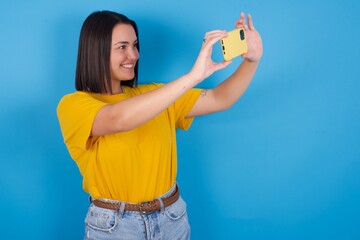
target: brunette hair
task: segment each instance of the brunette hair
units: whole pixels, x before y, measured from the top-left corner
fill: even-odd
[[[114,12],[106,11],[97,11],[88,16],[84,22],[81,29],[79,41],[77,62],[76,71],[76,77],[75,86],[77,91],[83,91],[95,93],[106,93],[106,91],[111,91],[111,87],[110,66],[110,55],[112,35],[113,28],[118,24],[128,24],[133,27],[138,39],[136,46],[139,52],[140,50],[138,32],[136,23],[125,16]],[[132,87],[137,86],[138,72],[138,62],[134,68],[135,74],[134,79],[127,81],[121,81],[121,85]]]

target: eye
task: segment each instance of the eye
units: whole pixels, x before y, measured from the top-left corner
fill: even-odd
[[[120,47],[119,45],[117,49],[121,49],[122,50],[126,49],[126,45],[120,45]]]

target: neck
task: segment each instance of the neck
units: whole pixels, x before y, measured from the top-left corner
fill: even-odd
[[[108,91],[108,94],[122,94],[124,92],[122,87],[120,83],[118,82],[114,85],[113,83],[112,89],[112,93],[109,92],[111,91]]]

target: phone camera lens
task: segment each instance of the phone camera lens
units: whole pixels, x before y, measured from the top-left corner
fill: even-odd
[[[240,39],[243,40],[245,39],[245,35],[244,30],[240,30]]]

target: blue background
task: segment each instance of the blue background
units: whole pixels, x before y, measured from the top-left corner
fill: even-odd
[[[92,0],[54,1],[46,0],[26,1],[1,1],[0,27],[1,119],[0,216],[0,239],[81,239],[83,235],[83,223],[88,205],[87,194],[82,191],[80,174],[76,165],[71,159],[63,142],[56,115],[56,105],[64,94],[74,91],[74,78],[79,32],[84,19],[93,11],[107,9],[124,13],[139,24],[141,45],[140,82],[168,82],[188,72],[196,59],[205,32],[215,29],[231,30],[241,11],[252,13],[256,29],[261,33],[264,45],[264,55],[255,78],[244,96],[228,111],[197,118],[189,131],[178,131],[179,169],[178,180],[184,197],[188,204],[188,213],[192,228],[192,239],[360,239],[360,97],[359,42],[360,2],[352,0],[254,1],[216,0],[148,1]],[[240,58],[225,70],[216,73],[199,86],[211,89],[232,73],[240,62]],[[214,60],[221,61],[220,45],[214,47]]]

